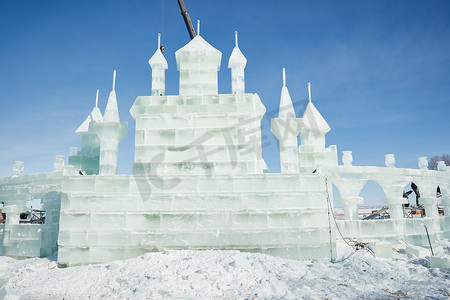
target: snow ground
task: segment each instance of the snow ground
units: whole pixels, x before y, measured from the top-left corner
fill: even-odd
[[[213,251],[174,250],[163,252],[146,254],[140,257],[103,264],[64,268],[56,268],[56,255],[46,258],[35,258],[20,260],[0,256],[0,299],[157,299],[161,298],[178,299],[406,299],[448,299],[450,295],[450,269],[441,270],[427,267],[427,261],[408,254],[394,252],[394,257],[389,259],[375,258],[365,251],[359,251],[341,263],[331,263],[325,260],[299,261],[259,254],[234,251]],[[434,250],[442,256],[449,255],[450,240],[440,241]],[[353,252],[348,246],[340,245],[337,250],[342,258]]]

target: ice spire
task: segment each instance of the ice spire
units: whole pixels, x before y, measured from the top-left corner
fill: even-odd
[[[311,103],[311,87],[309,82],[308,84],[308,95],[309,103]]]
[[[99,174],[117,174],[118,164],[118,153],[119,143],[127,134],[127,128],[126,124],[121,123],[119,117],[116,93],[115,91],[116,71],[114,69],[113,76],[112,90],[110,93],[105,111],[105,114],[102,122],[93,124],[94,131],[100,141]]]
[[[325,136],[328,131],[330,131],[330,127],[312,102],[311,91],[311,86],[308,82],[308,103],[302,118],[301,117],[300,139],[299,154],[300,172],[310,173],[323,166],[337,165],[337,153],[336,146],[325,147],[326,141]]]
[[[117,99],[115,90],[116,74],[116,70],[114,70],[113,73],[113,77],[112,90],[110,93],[104,115],[103,122],[120,122],[119,114],[118,110]]]
[[[99,170],[99,162],[100,142],[95,131],[94,126],[101,123],[103,121],[103,117],[98,106],[99,90],[96,90],[95,105],[91,112],[84,121],[78,128],[75,133],[81,136],[81,151],[78,151],[76,147],[74,152],[71,153],[68,160],[69,164],[75,166],[76,169],[89,175],[94,174],[98,174]]]
[[[279,141],[281,173],[298,173],[299,171],[298,153],[297,146],[298,148],[297,138],[299,131],[299,124],[298,119],[296,119],[295,113],[290,95],[286,85],[286,75],[285,68],[283,68],[282,77],[282,87],[279,110],[279,117],[277,118],[271,119],[271,130],[275,136]]]
[[[200,20],[197,20],[197,35],[201,36],[200,35]]]
[[[308,84],[308,94],[309,102],[307,106],[303,115],[303,118],[304,128],[310,131],[314,131],[324,133],[326,133],[331,130],[328,124],[316,108],[312,102],[311,97],[311,87],[309,82]]]
[[[113,78],[112,91],[115,91],[115,87],[116,75],[116,70],[113,70]]]
[[[160,49],[160,41],[161,35],[159,32],[158,37],[158,46],[155,52],[148,62],[152,70],[152,81],[151,96],[161,96],[165,94],[165,70],[169,68],[166,60]]]
[[[231,70],[232,82],[232,94],[241,94],[245,93],[245,75],[244,71],[247,61],[247,60],[240,50],[238,46],[238,33],[239,32],[235,31],[235,46],[231,54],[229,61],[228,66]]]
[[[290,95],[288,89],[286,85],[286,75],[285,68],[283,68],[283,85],[281,93],[279,111],[279,118],[285,119],[290,118],[294,119],[295,117],[296,119],[295,112]]]
[[[99,90],[97,90],[96,95],[95,107],[93,109],[82,124],[81,124],[75,132],[75,133],[79,134],[83,134],[88,132],[89,131],[89,127],[91,122],[102,122],[103,118],[103,117],[98,107],[98,100]]]

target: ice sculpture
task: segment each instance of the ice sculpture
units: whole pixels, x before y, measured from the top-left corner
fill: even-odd
[[[294,258],[330,257],[330,248],[335,249],[334,241],[330,246],[325,181],[317,174],[301,174],[290,166],[293,174],[273,174],[264,172],[267,168],[261,154],[261,118],[266,111],[257,94],[242,93],[217,94],[217,72],[220,65],[221,54],[198,35],[175,54],[180,72],[180,95],[157,95],[137,97],[130,111],[136,122],[134,176],[116,175],[66,177],[63,190],[59,244],[59,262],[70,265],[98,262],[133,256],[160,249],[239,249],[245,251],[255,251]],[[289,159],[298,159],[296,133],[289,138],[295,140],[295,144],[289,144]],[[283,87],[282,101],[286,100],[286,87]],[[294,112],[290,117],[297,123]]]
[[[180,78],[179,95],[165,95],[165,71],[168,65],[159,47],[149,61],[152,71],[151,96],[138,96],[129,112],[136,121],[134,171],[132,175],[117,175],[118,144],[127,134],[127,126],[120,122],[113,71],[113,85],[103,117],[98,107],[98,90],[95,107],[76,132],[81,136],[81,150],[71,146],[68,166],[62,156],[55,156],[53,172],[23,175],[23,162],[16,161],[12,176],[0,178],[0,200],[5,203],[6,222],[0,225],[0,254],[21,257],[50,255],[58,247],[59,264],[72,265],[111,261],[163,249],[235,249],[288,257],[296,259],[335,257],[335,223],[345,236],[364,241],[385,241],[379,251],[390,249],[389,243],[403,239],[412,244],[423,245],[427,243],[426,226],[432,240],[450,236],[450,168],[442,162],[438,162],[438,171],[427,170],[426,158],[419,158],[419,169],[396,168],[394,154],[386,155],[386,167],[354,166],[352,151],[344,151],[343,165],[338,165],[336,145],[326,147],[325,136],[331,129],[312,101],[310,84],[308,84],[308,103],[302,118],[297,118],[287,86],[284,68],[278,117],[271,120],[271,130],[279,141],[280,149],[281,174],[270,173],[262,156],[260,127],[265,108],[257,94],[245,93],[244,71],[246,60],[236,42],[228,64],[233,77],[231,94],[218,94],[218,75],[222,53],[210,45],[200,36],[198,27],[198,35],[175,53]],[[359,195],[365,183],[370,180],[377,182],[387,195],[384,202],[392,218],[385,220],[359,220],[357,206],[365,200]],[[403,190],[410,181],[418,185],[426,215],[423,219],[405,217]],[[19,220],[27,201],[40,198],[46,215],[44,224],[25,224]],[[338,202],[344,205],[345,220],[331,221],[332,182],[342,195]],[[437,206],[441,202],[446,216],[439,216]],[[440,187],[440,197],[436,197],[436,186]]]

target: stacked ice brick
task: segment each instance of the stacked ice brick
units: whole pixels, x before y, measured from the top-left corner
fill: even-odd
[[[298,168],[289,174],[266,174],[267,169],[261,154],[261,136],[260,123],[265,109],[257,94],[246,94],[244,88],[245,57],[236,45],[229,62],[232,72],[233,94],[217,94],[217,72],[220,67],[221,53],[205,41],[200,35],[176,52],[177,66],[180,72],[180,95],[166,97],[163,72],[168,66],[159,48],[149,62],[152,68],[152,96],[138,96],[130,111],[136,120],[135,163],[133,176],[118,175],[74,176],[64,178],[59,241],[59,263],[71,265],[100,262],[134,256],[150,251],[165,249],[235,249],[273,254],[297,259],[330,257],[330,236],[327,215],[327,190],[323,176],[314,173],[300,174]],[[297,144],[288,144],[297,152]]]
[[[237,249],[245,251],[253,251],[288,257],[296,259],[309,258],[328,257],[330,250],[326,202],[326,195],[323,178],[310,174],[301,176],[297,174],[270,174],[252,175],[217,175],[210,178],[203,175],[178,175],[179,184],[171,189],[153,183],[157,181],[163,185],[172,179],[166,176],[158,177],[135,178],[127,176],[82,176],[64,179],[59,243],[59,262],[71,265],[101,262],[136,256],[146,252],[167,249]],[[148,197],[143,196],[141,185],[149,184]]]

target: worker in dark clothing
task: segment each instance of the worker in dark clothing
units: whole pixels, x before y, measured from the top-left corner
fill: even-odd
[[[406,198],[406,201],[408,201],[408,197],[412,192],[412,190],[411,190],[407,192],[405,191],[403,191],[403,198]],[[406,208],[410,206],[409,202],[402,204],[403,207]]]
[[[403,193],[403,198],[408,198],[408,197],[412,192],[412,190],[411,190],[407,192],[405,190]]]
[[[411,187],[414,192],[416,195],[416,204],[417,208],[419,205],[419,201],[418,199],[420,198],[420,194],[419,190],[417,186],[414,182],[411,182]]]

